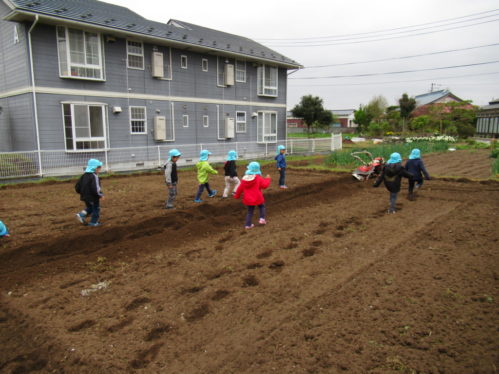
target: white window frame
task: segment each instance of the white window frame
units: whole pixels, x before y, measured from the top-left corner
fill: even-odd
[[[187,55],[181,55],[181,68],[183,69],[187,69],[188,67]]]
[[[257,68],[257,92],[258,96],[278,97],[278,84],[279,76],[278,78],[279,71],[277,67],[268,65],[262,65]],[[272,84],[272,75],[275,75],[275,84]]]
[[[209,116],[207,115],[203,115],[203,127],[208,128],[209,126]]]
[[[168,54],[167,58],[164,58],[165,70],[165,77],[161,79],[166,80],[171,80],[173,79],[172,60],[172,55],[171,48],[169,47],[167,48]],[[165,64],[165,61],[167,61],[167,64]]]
[[[236,133],[246,133],[247,131],[247,119],[246,112],[244,111],[236,111]],[[244,121],[240,121],[238,115],[240,114],[244,114]]]
[[[57,26],[56,31],[56,36],[58,53],[59,69],[59,76],[63,78],[82,79],[86,80],[103,81],[105,80],[104,60],[104,52],[101,34],[98,33],[85,31],[80,29],[70,28],[62,26]],[[95,64],[85,61],[84,63],[74,62],[71,61],[71,48],[69,34],[69,30],[81,32],[83,36],[83,51],[79,51],[83,56],[86,61],[91,55],[91,51],[89,51],[89,38],[92,36],[97,43],[96,47],[97,59],[99,61]],[[99,77],[95,77],[84,75],[79,75],[77,72],[91,70],[99,73]]]
[[[208,59],[204,58],[202,60],[202,71],[204,72],[208,72]]]
[[[219,57],[221,56],[217,56],[217,86],[220,87],[227,87],[225,84],[225,58]],[[222,62],[223,63],[220,63],[220,59],[222,58],[223,59]]]
[[[20,42],[19,37],[19,33],[18,26],[20,26],[16,23],[15,25],[14,23],[14,44],[18,44]]]
[[[130,134],[134,135],[147,134],[147,110],[145,106],[130,106],[129,109],[129,118],[130,130]],[[143,111],[143,117],[133,117],[133,109],[142,109]],[[143,131],[134,131],[134,122],[141,123],[143,124]]]
[[[127,39],[126,41],[127,57],[127,68],[132,69],[140,70],[144,70],[144,47],[143,43],[139,41],[131,40]],[[131,56],[136,57],[140,57],[141,61],[141,67],[135,66],[130,66],[130,60],[129,60]],[[133,43],[138,44],[141,46],[135,45],[132,47],[139,48],[140,46],[140,53],[135,52],[131,51],[131,47],[129,43]]]
[[[189,115],[185,114],[183,114],[182,117],[182,127],[184,128],[188,128],[189,126]]]
[[[77,152],[100,151],[104,151],[107,147],[107,138],[106,134],[107,124],[107,105],[103,103],[81,102],[61,102],[63,130],[65,147],[66,152],[79,153]],[[90,122],[91,118],[90,111],[91,106],[92,108],[101,108],[102,136],[81,136],[77,136],[77,131],[75,113],[75,106],[84,107],[88,108],[87,109],[88,128],[91,132],[92,126]],[[84,143],[87,142],[102,142],[102,146],[91,148],[78,148],[78,143]],[[66,106],[70,111],[70,118],[67,118],[65,111]],[[68,141],[70,140],[72,144],[72,148],[68,148]],[[71,137],[67,138],[67,131],[71,131]],[[66,119],[71,121],[70,126],[67,126]]]
[[[246,83],[246,61],[236,60],[235,63],[235,78],[236,82]]]
[[[257,111],[257,143],[265,144],[266,143],[276,143],[277,141],[278,114],[277,111]],[[266,124],[267,119],[272,120],[272,116],[276,117],[275,118],[275,123]]]

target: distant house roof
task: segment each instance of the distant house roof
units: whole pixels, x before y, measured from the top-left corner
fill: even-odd
[[[268,62],[287,68],[298,68],[302,67],[299,63],[250,39],[232,34],[219,31],[172,19],[166,24],[148,20],[127,8],[95,0],[3,0],[12,10],[4,19],[15,21],[32,21],[37,15],[47,23],[60,24],[72,24],[77,23],[125,36],[140,36],[145,39],[158,42],[162,41],[180,47],[209,51],[215,51],[223,55],[236,57],[240,56],[250,60]]]
[[[337,110],[330,110],[334,115],[339,116],[348,116],[354,113],[355,109],[339,109]]]
[[[453,101],[463,101],[463,100],[452,94],[450,91],[446,90],[439,90],[441,91],[436,91],[420,95],[415,96],[416,104],[417,107],[433,103],[438,102],[444,99],[444,98],[448,98],[452,100]]]
[[[494,100],[488,103],[490,104],[485,106],[480,107],[481,110],[488,110],[495,109],[499,109],[499,100]]]

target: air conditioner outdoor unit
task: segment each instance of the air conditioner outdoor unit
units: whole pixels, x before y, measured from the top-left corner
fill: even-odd
[[[163,55],[163,53],[159,52],[153,52],[152,57],[152,76],[156,78],[163,78],[164,76]]]
[[[225,121],[225,138],[234,138],[235,136],[235,119],[230,117],[227,117]]]
[[[154,119],[154,140],[157,141],[165,141],[166,139],[166,117],[164,116],[155,116]]]
[[[224,82],[226,86],[230,86],[234,85],[234,79],[235,81],[234,72],[234,65],[232,64],[226,64],[225,67],[225,82]]]

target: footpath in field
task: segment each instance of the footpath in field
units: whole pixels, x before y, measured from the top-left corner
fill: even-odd
[[[69,184],[0,191],[5,202],[25,224],[13,224],[13,231],[27,230],[25,236],[5,243],[0,252],[1,307],[0,312],[0,372],[119,373],[123,372],[214,373],[388,373],[407,372],[442,373],[493,372],[498,365],[496,330],[498,323],[497,294],[497,233],[499,186],[494,182],[459,182],[436,180],[427,182],[414,203],[400,196],[396,215],[386,215],[388,193],[383,188],[373,189],[370,183],[355,182],[350,176],[306,171],[289,171],[289,190],[281,191],[273,186],[267,193],[268,225],[248,231],[241,229],[245,213],[239,201],[211,199],[202,205],[193,205],[187,185],[193,186],[193,176],[188,173],[181,175],[184,186],[177,211],[160,211],[164,194],[157,175],[107,180],[104,185],[110,196],[102,212],[109,225],[94,230],[78,226],[71,215],[78,206]],[[220,175],[213,180],[220,185]]]

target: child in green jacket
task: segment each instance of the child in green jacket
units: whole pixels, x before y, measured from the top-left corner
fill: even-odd
[[[208,193],[208,197],[213,197],[217,194],[217,190],[211,190],[208,182],[209,174],[218,174],[218,172],[212,168],[208,161],[209,155],[213,154],[207,150],[200,151],[200,161],[196,164],[197,170],[197,178],[199,183],[198,190],[194,202],[198,203],[202,202],[201,195],[205,187],[206,187]]]

